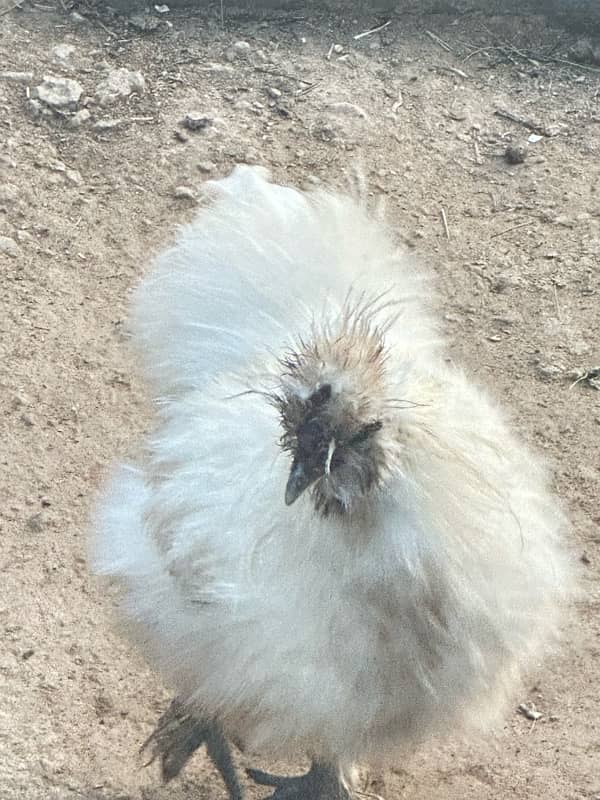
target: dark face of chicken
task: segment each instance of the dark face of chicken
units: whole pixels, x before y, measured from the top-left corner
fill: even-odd
[[[383,453],[378,441],[378,432],[382,427],[381,421],[373,418],[365,419],[345,401],[343,393],[335,394],[330,383],[323,383],[306,400],[292,394],[277,399],[283,428],[282,447],[292,455],[292,464],[285,492],[285,503],[290,506],[310,487],[316,509],[323,514],[348,512],[359,497],[365,496],[378,482],[382,471]]]

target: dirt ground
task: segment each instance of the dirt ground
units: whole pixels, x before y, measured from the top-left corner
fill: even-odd
[[[600,652],[600,510],[600,394],[585,379],[573,387],[576,371],[600,364],[599,304],[600,194],[600,68],[568,64],[574,37],[536,18],[392,16],[387,28],[356,39],[386,18],[271,12],[264,18],[219,17],[219,11],[157,13],[155,30],[147,18],[130,22],[81,6],[77,11],[45,0],[0,15],[0,71],[33,73],[0,77],[1,482],[0,487],[0,799],[213,800],[224,797],[223,786],[201,754],[174,785],[161,788],[155,767],[143,768],[137,751],[168,698],[160,683],[113,630],[110,596],[89,577],[85,560],[89,509],[110,461],[127,453],[152,422],[151,406],[128,353],[123,327],[130,289],[146,269],[149,259],[194,212],[196,189],[207,177],[220,176],[242,161],[268,164],[277,179],[304,185],[316,180],[339,186],[346,166],[361,161],[376,196],[388,197],[388,214],[408,247],[437,273],[440,311],[456,357],[510,409],[523,436],[548,455],[573,522],[573,549],[581,562],[583,594],[569,618],[561,654],[540,663],[501,729],[484,742],[433,745],[405,759],[371,788],[392,800],[543,797],[547,800],[600,799],[600,695],[597,675]],[[30,103],[44,75],[73,78],[83,89],[75,120],[74,108],[46,114],[44,103]],[[145,87],[101,106],[98,87],[107,72],[120,67],[141,71]],[[507,164],[505,149],[525,145],[533,132],[524,164]],[[192,111],[211,118],[203,128],[189,131],[179,123]],[[533,703],[543,716],[534,723],[515,712],[519,702]],[[532,123],[514,122],[497,113],[503,110]],[[265,795],[251,787],[251,799]]]

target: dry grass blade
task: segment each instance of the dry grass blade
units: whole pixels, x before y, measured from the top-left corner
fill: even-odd
[[[372,29],[362,32],[353,36],[354,40],[359,40],[367,36],[371,35],[380,31],[387,27],[391,24],[391,20],[389,20],[384,23]]]

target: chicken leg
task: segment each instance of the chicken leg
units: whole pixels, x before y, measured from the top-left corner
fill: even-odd
[[[334,765],[313,761],[310,769],[305,775],[289,777],[277,776],[252,768],[245,770],[251,779],[261,785],[275,787],[269,800],[350,800],[352,795],[341,779],[339,769]]]
[[[203,720],[191,714],[179,698],[175,698],[167,710],[160,718],[154,731],[142,746],[142,750],[150,749],[150,763],[160,757],[162,780],[167,783],[177,776],[197,749],[204,744],[211,759],[222,777],[229,794],[230,800],[243,800],[243,792],[238,779],[230,747],[218,723],[214,720]]]

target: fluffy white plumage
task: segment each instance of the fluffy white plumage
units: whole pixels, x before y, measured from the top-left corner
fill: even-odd
[[[228,178],[211,184],[212,202],[161,256],[137,292],[132,331],[159,400],[160,423],[142,465],[118,469],[99,509],[93,559],[96,571],[123,579],[124,613],[145,655],[197,714],[217,718],[228,736],[254,750],[294,756],[301,752],[341,765],[382,756],[431,733],[483,724],[502,711],[523,669],[539,658],[557,630],[560,607],[570,588],[570,565],[562,544],[565,523],[540,462],[513,436],[497,406],[447,362],[426,304],[430,286],[358,201],[321,191],[304,193],[270,183],[264,170],[239,167]],[[342,513],[319,514],[308,491],[290,508],[283,503],[291,458],[280,448],[281,418],[263,392],[305,398],[324,383],[381,422],[376,438],[386,463],[374,486],[355,497],[338,485]],[[334,349],[307,347],[313,386],[283,369],[279,357],[314,341],[348,341],[344,358]],[[380,337],[386,350],[378,381],[361,360],[361,335]]]

